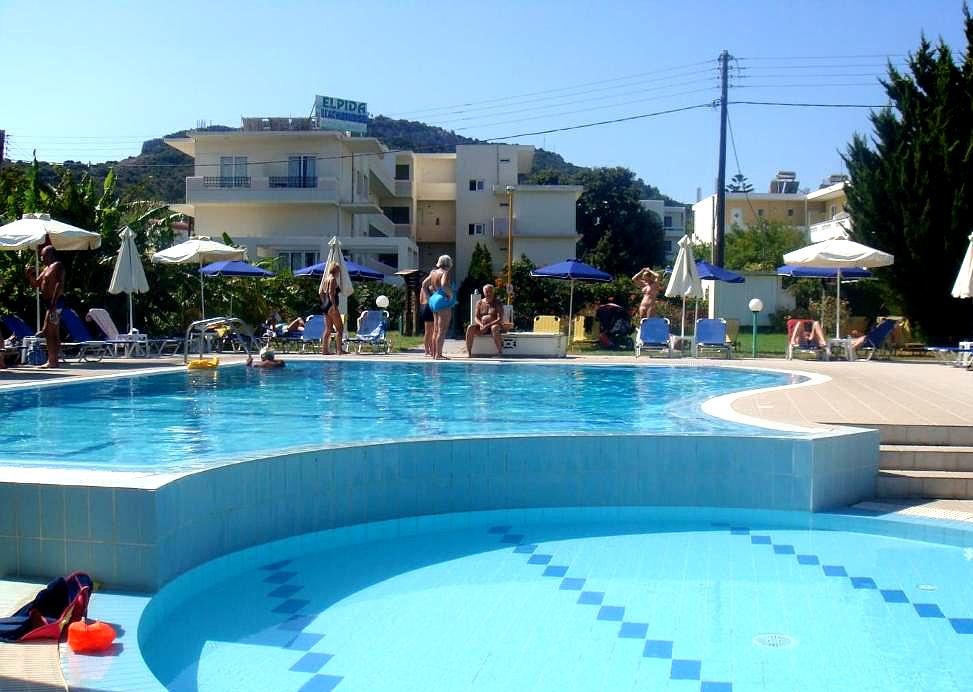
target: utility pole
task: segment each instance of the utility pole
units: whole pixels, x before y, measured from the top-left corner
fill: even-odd
[[[513,286],[512,273],[513,251],[513,197],[514,187],[507,185],[505,191],[506,191],[508,210],[507,218],[508,230],[507,255],[507,284],[506,289],[507,305],[512,305],[513,301]]]
[[[0,129],[0,168],[2,170],[5,151],[5,130]]]
[[[719,156],[718,178],[717,183],[716,224],[712,254],[712,263],[721,268],[724,264],[725,236],[725,215],[726,195],[725,191],[726,153],[726,142],[728,111],[727,107],[728,91],[728,64],[731,55],[724,49],[720,55],[721,109]]]

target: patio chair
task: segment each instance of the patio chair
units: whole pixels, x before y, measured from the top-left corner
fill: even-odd
[[[639,357],[643,351],[665,352],[668,357],[672,357],[672,349],[670,335],[670,323],[667,318],[657,317],[650,317],[641,319],[635,345],[635,358]]]
[[[34,339],[36,333],[17,315],[6,315],[0,318],[0,322],[11,335],[4,342],[4,357],[9,359],[11,350],[16,350],[19,354],[21,363],[40,364],[46,360],[43,350],[43,340]],[[28,344],[35,344],[37,351],[28,352]]]
[[[117,342],[94,339],[82,319],[71,308],[64,308],[61,312],[61,323],[68,334],[69,341],[61,342],[62,354],[66,357],[76,357],[79,362],[97,362],[107,355],[112,355]],[[73,352],[72,356],[68,356],[69,352]]]
[[[305,352],[309,346],[320,349],[325,327],[325,321],[323,315],[312,315],[306,320],[304,330],[300,335],[301,352]]]
[[[539,316],[535,316],[532,329],[533,332],[546,333],[560,333],[561,329],[561,321],[558,316],[541,315]]]
[[[892,319],[885,319],[874,326],[868,333],[861,337],[855,338],[831,339],[830,341],[833,355],[836,349],[842,351],[849,361],[857,360],[863,352],[868,352],[861,360],[871,360],[877,351],[884,349],[889,336],[898,324],[898,320]],[[891,348],[887,349],[891,354]]]
[[[727,359],[732,358],[732,348],[726,341],[726,322],[723,318],[709,319],[697,319],[695,327],[694,355],[699,358],[703,351],[714,351],[725,353]]]
[[[830,356],[827,344],[823,345],[808,336],[814,333],[814,325],[819,323],[813,320],[803,319],[792,319],[787,321],[786,329],[787,335],[787,344],[786,359],[791,360],[798,354],[813,354],[816,358],[827,360]]]
[[[361,354],[363,346],[369,346],[374,351],[384,349],[385,354],[390,353],[391,343],[387,336],[387,329],[389,314],[386,310],[364,310],[358,318],[356,336],[344,339],[346,344],[356,344],[357,352]]]

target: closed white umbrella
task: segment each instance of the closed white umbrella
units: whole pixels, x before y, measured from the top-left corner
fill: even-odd
[[[49,214],[41,213],[23,214],[21,219],[0,226],[0,250],[15,251],[29,249],[35,250],[35,267],[39,272],[38,246],[49,240],[56,250],[88,250],[98,248],[101,244],[101,237],[99,233],[89,231],[52,219]],[[36,322],[38,331],[40,331],[40,305],[38,292],[36,300]]]
[[[833,268],[837,269],[836,328],[836,338],[840,338],[840,303],[841,269],[846,268],[871,268],[891,265],[895,262],[893,255],[844,238],[828,239],[785,254],[783,257],[785,264],[810,267]]]
[[[144,293],[148,291],[148,284],[135,241],[135,233],[126,225],[120,232],[121,242],[109,288],[111,294],[128,293],[128,330],[130,335],[133,330],[133,316],[132,293]]]
[[[685,317],[686,299],[690,297],[698,298],[703,295],[702,286],[690,241],[687,235],[678,240],[679,250],[675,260],[673,271],[665,291],[666,297],[682,297],[681,339],[685,337]]]
[[[201,268],[203,264],[221,260],[240,260],[246,257],[245,249],[233,247],[213,240],[205,236],[200,236],[155,253],[151,258],[153,263],[174,264],[198,264]],[[205,319],[205,304],[203,280],[203,274],[200,272],[201,302],[201,317]]]
[[[343,315],[347,315],[347,299],[355,290],[343,257],[340,240],[334,235],[329,242],[329,250],[324,270],[319,288],[319,295],[324,287],[324,282],[330,274],[332,265],[336,264],[340,265],[339,285],[340,289],[339,298],[339,312]]]
[[[951,295],[956,298],[973,298],[973,233],[969,236],[970,242],[958,274],[952,289]]]

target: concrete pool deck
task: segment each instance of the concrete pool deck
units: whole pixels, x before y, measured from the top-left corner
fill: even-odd
[[[861,426],[880,425],[972,426],[970,413],[973,409],[973,373],[937,363],[787,361],[783,359],[734,359],[729,366],[783,370],[827,376],[829,380],[813,386],[760,392],[739,397],[730,405],[736,413],[790,425],[811,426],[839,424]],[[0,690],[64,689],[55,645],[0,645]],[[124,375],[140,371],[182,366],[182,357],[143,359],[115,359],[94,363],[71,364],[55,372],[23,367],[0,371],[0,391],[10,387]],[[879,501],[860,503],[859,508],[868,511],[938,519],[973,522],[973,501],[942,500],[905,502]],[[719,365],[726,362],[706,359],[638,359],[622,356],[571,355],[567,361],[588,364],[637,364],[648,368],[658,365]],[[24,581],[0,581],[0,606],[6,615],[41,586]],[[373,357],[379,359],[424,361],[420,355],[407,353]],[[448,352],[460,357],[460,343],[451,343]],[[312,358],[298,354],[285,354],[284,359]],[[240,361],[238,356],[224,356],[225,363]],[[358,360],[372,356],[347,356],[341,360]]]

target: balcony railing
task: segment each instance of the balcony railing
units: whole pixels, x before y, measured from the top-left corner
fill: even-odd
[[[270,188],[316,188],[318,180],[316,176],[270,176],[268,180]]]
[[[251,178],[248,176],[203,176],[203,186],[209,188],[249,188],[251,184]]]

